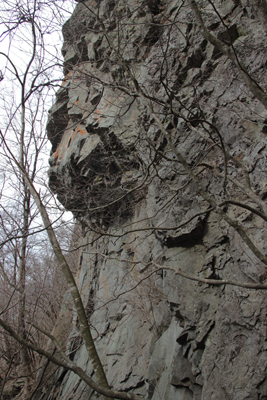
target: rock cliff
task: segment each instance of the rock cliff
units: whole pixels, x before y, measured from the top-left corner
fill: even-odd
[[[65,77],[49,116],[47,130],[52,146],[50,161],[50,186],[66,209],[71,210],[82,228],[77,279],[98,350],[112,388],[142,394],[146,400],[222,400],[267,399],[266,290],[262,289],[266,268],[267,174],[266,170],[267,116],[264,92],[267,88],[267,38],[263,3],[237,0],[193,1],[171,0],[89,0],[78,3],[72,16],[63,27],[64,43],[63,48]],[[98,396],[74,374],[59,369],[53,388],[41,399],[76,400],[94,399]],[[76,317],[67,313],[70,329],[67,345],[74,361],[92,375],[93,370],[82,342]]]

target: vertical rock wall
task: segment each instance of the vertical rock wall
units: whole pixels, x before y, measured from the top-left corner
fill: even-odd
[[[267,187],[266,156],[267,115],[265,107],[248,89],[238,68],[203,36],[188,2],[180,1],[134,0],[90,1],[79,2],[70,20],[63,27],[64,38],[65,78],[57,94],[57,101],[51,110],[47,128],[52,147],[50,162],[50,185],[64,206],[73,212],[83,229],[77,278],[97,346],[111,386],[118,390],[133,391],[150,400],[224,400],[267,399],[266,364],[266,291],[227,285],[211,285],[188,279],[176,274],[179,269],[193,277],[253,284],[264,282],[266,245],[266,191]],[[213,35],[234,50],[258,85],[266,90],[267,37],[255,4],[248,1],[217,0],[197,2],[206,26]],[[75,374],[60,370],[55,384],[45,399],[72,400],[93,399],[97,397]],[[68,349],[76,363],[92,374],[92,368],[80,336],[78,323],[75,317],[69,323],[73,328],[68,341]],[[244,239],[238,226],[249,237],[263,256],[262,261]],[[186,170],[174,149],[183,156],[198,182]],[[198,183],[217,205],[211,205],[200,193]],[[229,224],[227,218],[239,225]]]

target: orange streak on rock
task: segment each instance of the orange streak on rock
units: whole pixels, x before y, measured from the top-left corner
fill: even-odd
[[[54,159],[55,157],[56,159],[59,155],[59,150],[55,150],[57,151],[53,154]]]
[[[64,78],[62,84],[62,86],[64,86],[68,80],[69,77],[71,76],[72,72],[71,70]]]
[[[77,133],[80,133],[83,137],[83,135],[87,134],[87,131],[83,129],[79,126],[75,129],[75,130],[73,134],[72,135],[71,140],[71,144],[74,139]]]

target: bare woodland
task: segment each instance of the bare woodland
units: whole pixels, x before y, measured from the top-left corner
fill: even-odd
[[[217,218],[241,241],[246,259],[259,267],[258,273],[243,282],[235,278],[235,272],[225,275],[211,266],[205,277],[193,274],[164,259],[164,252],[157,258],[134,257],[129,242],[127,257],[92,250],[88,257],[123,263],[134,278],[129,287],[109,300],[115,302],[127,294],[140,314],[148,320],[156,338],[161,335],[148,311],[162,294],[155,283],[158,275],[170,270],[182,279],[196,281],[200,285],[241,288],[265,292],[267,260],[264,231],[267,220],[266,187],[256,180],[257,162],[251,166],[246,160],[246,147],[235,153],[231,147],[232,126],[228,137],[221,121],[213,117],[219,106],[208,102],[215,83],[211,82],[210,93],[198,92],[197,70],[203,61],[204,50],[208,47],[214,60],[225,63],[236,85],[244,91],[242,114],[233,118],[252,121],[266,134],[267,83],[263,67],[253,70],[248,60],[251,50],[249,44],[238,40],[241,36],[234,22],[248,9],[266,32],[267,8],[265,0],[250,2],[234,0],[227,18],[211,0],[178,2],[170,12],[166,2],[147,1],[130,4],[112,3],[104,9],[89,1],[79,1],[72,18],[63,25],[64,46],[62,50],[65,62],[46,45],[45,36],[62,27],[64,2],[30,0],[17,2],[3,1],[3,11],[1,41],[9,41],[8,51],[1,51],[1,82],[3,86],[1,134],[1,209],[0,230],[1,234],[0,335],[0,398],[32,399],[50,377],[46,370],[49,364],[72,371],[103,398],[142,399],[143,393],[122,391],[120,387],[111,387],[107,378],[107,372],[95,345],[96,329],[89,320],[93,311],[85,303],[75,276],[79,261],[88,248],[110,238],[115,241],[129,235],[142,238],[153,235],[171,248],[187,240],[197,243],[210,216]],[[73,361],[72,354],[53,332],[66,290],[71,296],[70,314],[77,316],[78,346],[85,345],[94,373],[93,378]],[[187,85],[186,70],[181,60],[175,80],[173,72],[177,65],[176,38],[183,35],[184,14],[192,19],[191,29],[201,38],[190,59],[195,76]],[[165,198],[150,216],[130,223],[130,218],[156,184]],[[157,43],[156,71],[148,70],[146,79],[137,74],[131,51],[139,63],[149,58],[150,49]],[[24,36],[27,43],[27,60],[22,66],[9,49],[23,44]],[[125,134],[125,115],[131,111],[143,129]],[[142,22],[137,28],[136,41],[129,41],[126,34],[135,13]],[[197,199],[198,205],[190,212],[182,200],[187,190]],[[75,134],[84,137],[73,151],[74,157],[64,165],[64,157],[75,141]],[[116,135],[101,122],[111,119],[121,128],[121,136]],[[52,144],[48,185],[46,162],[47,155],[47,136]],[[64,222],[64,209],[73,212],[75,222]],[[49,113],[46,133],[47,105],[55,94],[54,105]],[[205,79],[213,73],[208,62],[203,73]],[[55,78],[53,72],[59,66],[65,77]],[[79,238],[90,234],[91,242],[85,246]],[[190,102],[184,100],[185,87],[191,94]],[[246,221],[251,221],[258,234],[252,233]],[[194,151],[182,145],[191,139]],[[5,93],[10,87],[15,95],[7,97]],[[188,41],[186,52],[190,53],[193,44]],[[262,182],[266,181],[266,172],[262,169]],[[89,95],[84,88],[90,89],[90,105],[87,100]],[[79,93],[78,97],[70,97],[70,93]],[[109,104],[106,114],[104,105],[105,101]],[[153,222],[161,215],[160,223]],[[180,223],[172,224],[176,217]],[[266,151],[263,143],[260,151]],[[182,207],[177,211],[179,201]]]

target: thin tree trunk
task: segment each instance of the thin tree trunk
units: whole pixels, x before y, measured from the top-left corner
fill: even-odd
[[[2,139],[8,151],[15,163],[19,168],[27,185],[29,191],[40,213],[52,247],[68,285],[77,314],[79,320],[81,333],[91,362],[93,366],[97,381],[99,385],[106,389],[110,389],[104,370],[95,346],[87,319],[85,311],[79,291],[72,273],[59,244],[45,207],[43,204],[41,199],[32,182],[24,168],[18,161],[7,144],[4,137],[0,131]]]

